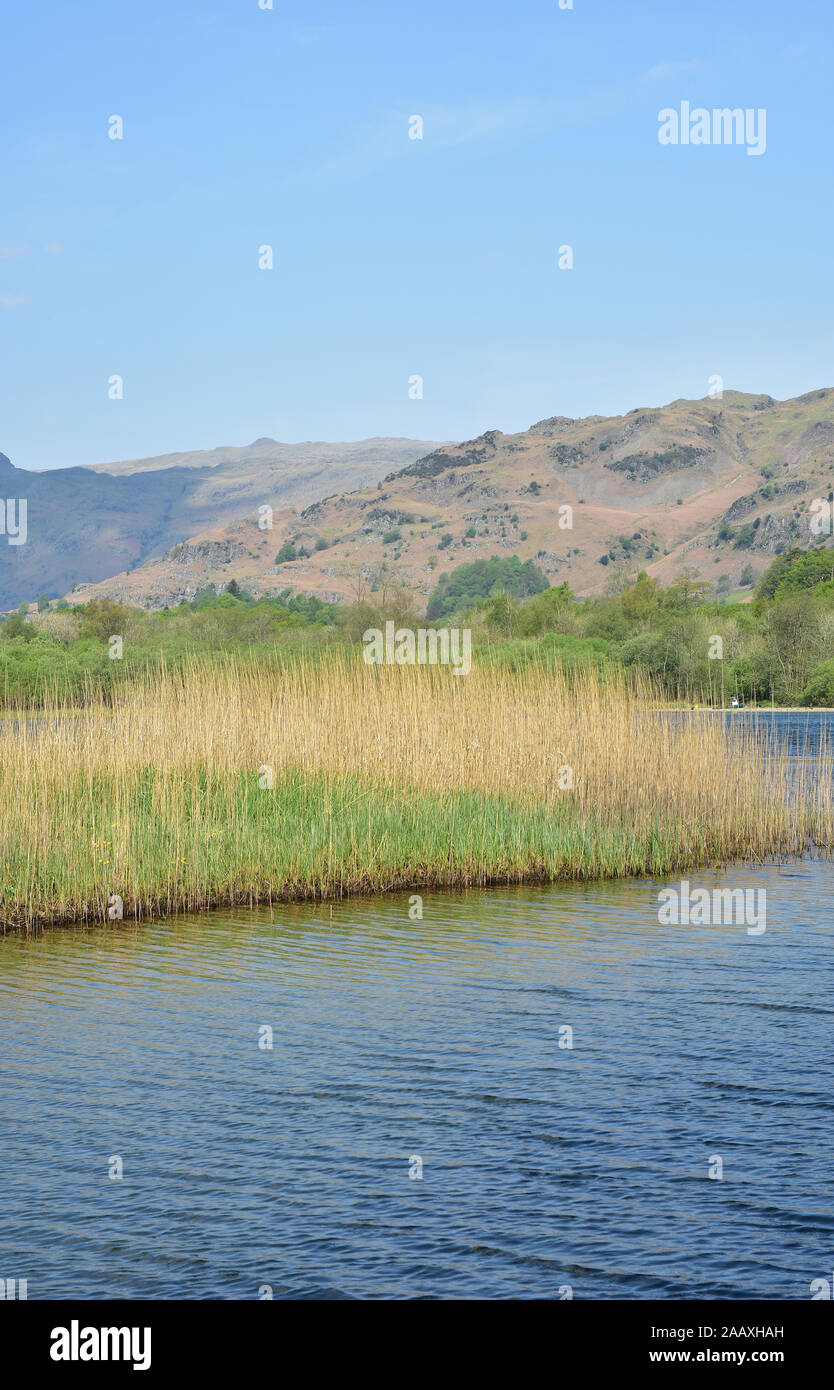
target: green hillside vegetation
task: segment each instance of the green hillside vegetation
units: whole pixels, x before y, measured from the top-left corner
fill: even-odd
[[[780,554],[763,574],[751,602],[729,602],[698,574],[685,572],[666,588],[643,572],[618,593],[578,600],[567,585],[549,586],[541,570],[514,557],[461,566],[441,578],[424,618],[411,591],[393,586],[355,604],[331,604],[285,590],[277,597],[256,600],[232,582],[220,596],[211,585],[191,602],[152,614],[103,599],[72,608],[39,601],[37,613],[14,613],[0,625],[0,696],[7,706],[35,707],[52,693],[83,699],[92,688],[106,689],[159,663],[176,672],[194,655],[219,663],[269,657],[289,660],[337,645],[353,648],[359,658],[363,631],[393,620],[398,626],[416,628],[427,624],[471,627],[474,661],[517,668],[532,663],[555,669],[645,673],[670,701],[722,705],[736,697],[742,702],[834,706],[834,548]],[[121,656],[111,657],[112,637],[121,637]]]
[[[50,692],[81,697],[90,686],[106,688],[161,662],[176,671],[189,656],[198,653],[219,661],[264,651],[309,649],[329,641],[334,623],[334,607],[313,597],[293,596],[288,589],[279,597],[256,602],[233,582],[219,597],[211,585],[192,602],[153,613],[126,607],[105,598],[87,604],[41,611],[29,617],[17,612],[0,625],[0,696],[6,705],[38,705]],[[111,657],[112,637],[121,637],[121,656]]]
[[[834,705],[834,549],[793,551],[780,555],[763,575],[751,603],[720,602],[711,585],[695,574],[685,574],[666,588],[643,572],[619,594],[578,600],[565,585],[551,588],[523,602],[502,595],[475,604],[467,617],[476,629],[508,650],[551,652],[554,638],[571,644],[563,648],[566,661],[637,669],[651,676],[673,699],[723,705],[735,697],[744,702],[773,702],[778,704]]]
[[[499,592],[518,598],[536,594],[548,588],[548,581],[543,571],[530,560],[522,562],[517,555],[505,559],[497,556],[458,566],[449,573],[442,573],[428,603],[426,614],[428,621],[441,619],[465,605]]]

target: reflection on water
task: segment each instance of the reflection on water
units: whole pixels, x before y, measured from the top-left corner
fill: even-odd
[[[659,926],[656,883],[644,882],[426,895],[423,921],[409,920],[407,895],[266,910],[220,912],[138,927],[128,924],[0,939],[0,1140],[4,1157],[0,1276],[29,1278],[29,1298],[90,1297],[256,1298],[263,1284],[278,1296],[553,1296],[569,1284],[577,1298],[808,1298],[810,1280],[830,1275],[834,1234],[831,1161],[832,1047],[831,932],[834,866],[808,863],[690,876],[693,884],[767,888],[767,932],[750,938],[742,927]],[[707,1178],[712,1155],[723,1157],[724,1180]],[[423,1158],[423,1180],[408,1178],[411,1155]],[[273,1028],[272,1051],[257,1046],[261,1025]],[[108,1178],[108,1161],[122,1156],[124,1179]],[[558,1046],[564,1024],[573,1028],[573,1050]]]

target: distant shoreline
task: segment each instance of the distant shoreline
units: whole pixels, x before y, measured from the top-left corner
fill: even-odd
[[[749,705],[734,707],[730,706],[702,705],[688,705],[682,704],[658,707],[665,712],[680,711],[722,713],[783,713],[791,712],[808,714],[819,713],[834,713],[834,707],[826,706],[813,706]]]

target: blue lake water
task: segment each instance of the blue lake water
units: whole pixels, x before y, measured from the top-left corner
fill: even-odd
[[[816,756],[822,747],[827,751],[834,750],[834,712],[826,710],[775,710],[771,711],[740,709],[723,713],[728,729],[743,732],[745,736],[764,737],[788,756]],[[722,717],[722,712],[716,712],[717,717]]]
[[[660,926],[656,882],[636,882],[425,895],[423,920],[410,921],[407,896],[210,914],[161,922],[0,938],[0,1143],[3,1148],[0,1277],[28,1278],[29,1297],[257,1298],[265,1285],[278,1297],[553,1297],[646,1299],[808,1298],[810,1282],[834,1269],[833,865],[808,862],[689,875],[693,885],[767,888],[767,931],[750,937],[742,926]],[[273,1028],[272,1050],[258,1048],[263,1025]],[[124,1162],[121,1180],[107,1176],[116,1155]],[[721,1180],[708,1177],[715,1156],[724,1163]]]

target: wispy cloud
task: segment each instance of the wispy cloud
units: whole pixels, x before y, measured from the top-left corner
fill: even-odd
[[[11,311],[18,309],[28,302],[30,297],[24,293],[19,294],[0,294],[0,310]]]
[[[450,149],[538,135],[557,128],[600,119],[643,99],[647,82],[679,78],[704,68],[700,58],[684,60],[665,60],[621,82],[585,90],[575,97],[518,96],[498,104],[474,101],[453,106],[425,104],[416,99],[412,107],[379,115],[379,119],[355,128],[339,152],[317,164],[309,164],[287,175],[281,182],[285,188],[366,176],[416,153],[416,146],[425,157]],[[408,139],[409,122],[418,115],[423,121],[423,138],[419,141]]]
[[[10,261],[20,259],[31,253],[32,249],[28,244],[20,242],[0,242],[0,260]]]
[[[375,123],[368,122],[354,131],[350,140],[338,153],[314,166],[307,166],[287,176],[283,183],[290,185],[333,179],[363,177],[414,153],[416,143],[430,153],[523,132],[551,122],[557,109],[555,103],[523,99],[497,105],[475,103],[457,106],[440,106],[415,103],[414,107],[382,115]],[[415,114],[423,120],[423,139],[419,143],[408,138],[409,122]]]
[[[545,97],[519,97],[499,104],[474,102],[454,106],[425,104],[417,100],[412,107],[388,113],[354,131],[349,142],[333,157],[313,166],[309,165],[290,174],[282,181],[285,187],[368,175],[399,160],[414,156],[416,146],[427,156],[466,145],[473,146],[540,134],[559,126],[597,117],[627,101],[634,92],[634,80],[615,87],[601,88],[573,99],[560,99]],[[408,139],[409,121],[418,114],[423,122],[423,139],[418,141]]]
[[[702,69],[703,65],[699,58],[682,61],[678,60],[668,61],[662,61],[656,64],[643,75],[648,79],[667,80],[671,78],[677,78]]]
[[[539,127],[546,127],[558,116],[563,108],[551,101],[532,99],[518,99],[498,106],[479,104],[457,107],[427,107],[420,113],[423,117],[426,136],[430,137],[433,148],[444,149],[487,139],[529,131]]]

